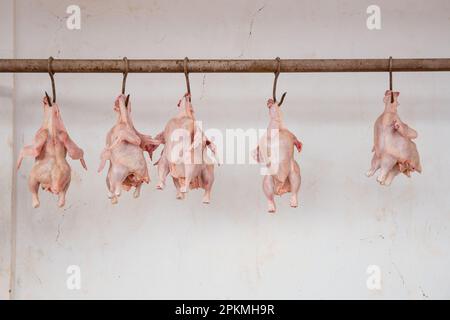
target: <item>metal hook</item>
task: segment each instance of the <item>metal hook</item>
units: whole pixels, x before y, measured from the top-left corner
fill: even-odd
[[[277,102],[276,94],[277,84],[278,78],[280,74],[281,64],[281,60],[278,56],[276,59],[277,63],[277,69],[275,73],[275,75],[273,87],[273,98],[274,102]],[[281,106],[287,93],[286,91],[285,93],[283,93],[282,97],[278,106]]]
[[[191,100],[191,93],[189,77],[188,66],[188,61],[189,61],[188,57],[185,57],[184,62],[184,72],[186,81],[187,91],[188,95],[189,93],[189,103]]]
[[[45,94],[47,101],[48,102],[50,107],[52,107],[51,99],[50,98],[47,92],[45,90]]]
[[[48,72],[51,79],[52,88],[53,102],[54,104],[56,101],[56,92],[55,85],[54,74],[55,74],[52,68],[52,63],[54,59],[51,55],[48,59]],[[46,94],[49,105],[50,106],[52,106],[52,102],[49,98],[47,92]]]
[[[126,81],[128,74],[129,70],[129,66],[127,57],[125,57],[123,58],[124,66],[123,76],[122,87],[122,94],[125,94],[126,85]]]
[[[275,103],[276,101],[276,93],[277,83],[278,77],[280,73],[280,59],[278,56],[276,59],[277,63],[278,61],[277,70],[275,71],[275,75],[273,87],[273,99]]]
[[[390,56],[389,59],[389,89],[391,93],[391,103],[394,103],[393,85],[392,72],[392,56]]]

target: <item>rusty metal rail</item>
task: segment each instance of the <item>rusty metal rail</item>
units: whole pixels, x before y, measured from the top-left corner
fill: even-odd
[[[389,59],[280,59],[280,72],[389,72]],[[188,67],[189,73],[272,73],[277,71],[278,63],[276,59],[229,60],[224,59],[216,60],[195,60],[189,60]],[[53,73],[121,73],[125,71],[124,61],[120,59],[53,59],[51,67]],[[184,73],[184,59],[175,60],[145,59],[128,59],[128,73]],[[392,59],[392,72],[421,72],[450,71],[450,58],[445,58],[428,59]],[[0,73],[49,73],[48,59],[0,59]]]

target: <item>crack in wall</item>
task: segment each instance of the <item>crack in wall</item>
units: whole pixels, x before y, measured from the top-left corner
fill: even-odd
[[[205,88],[206,74],[204,74],[202,82],[202,89],[201,94],[199,100],[202,100],[204,96]]]
[[[393,266],[402,282],[404,288],[409,292],[408,287],[407,289],[405,279],[404,277],[397,265],[394,263],[392,255],[392,246],[394,245],[394,241],[395,240],[391,239],[391,245],[389,248],[388,253],[390,261],[391,261],[391,265]]]
[[[428,298],[430,297],[426,294],[421,286],[419,286],[420,289],[423,297]]]
[[[397,272],[402,282],[404,287],[406,288],[406,285],[405,280],[402,274],[396,264],[392,261],[391,263]]]
[[[382,234],[378,234],[380,235],[375,235],[362,238],[360,238],[360,241],[367,241],[372,242],[372,240],[380,239],[384,240],[385,238],[386,237]]]
[[[248,48],[253,32],[253,28],[256,18],[261,11],[265,8],[266,4],[262,4],[264,5],[261,7],[256,11],[255,11],[251,17],[249,28],[249,31],[247,39],[245,46],[238,57],[239,58],[243,57]]]
[[[62,215],[60,223],[58,224],[57,233],[55,240],[56,244],[57,242],[58,244],[59,240],[61,233],[61,227],[64,221],[65,213],[65,211],[71,208],[73,206],[70,206],[66,209],[64,209],[64,213]]]

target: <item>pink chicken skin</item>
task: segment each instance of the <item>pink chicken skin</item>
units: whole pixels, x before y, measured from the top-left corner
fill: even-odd
[[[43,100],[44,120],[42,126],[36,133],[33,144],[23,148],[20,153],[17,164],[17,169],[19,169],[25,156],[35,157],[35,161],[28,179],[28,185],[32,195],[32,206],[35,208],[39,207],[40,203],[38,192],[40,186],[45,190],[58,195],[58,206],[61,207],[65,206],[66,196],[71,180],[71,168],[66,159],[67,153],[74,160],[79,160],[84,168],[87,169],[83,156],[83,150],[78,147],[71,139],[64,125],[60,112],[59,106],[55,103],[51,104],[48,98],[44,96]]]
[[[375,122],[374,131],[374,145],[372,150],[373,156],[371,166],[366,175],[369,177],[373,176],[377,170],[381,170],[376,180],[382,185],[389,186],[393,180],[400,172],[410,177],[412,172],[417,172],[421,173],[422,169],[419,156],[416,145],[412,140],[417,138],[417,132],[406,124],[402,122],[398,115],[397,110],[399,105],[398,100],[399,92],[393,92],[394,102],[391,103],[391,91],[387,90],[384,97],[385,109]]]
[[[117,121],[107,135],[106,142],[106,146],[101,155],[101,163],[98,172],[102,171],[108,160],[110,164],[106,180],[107,187],[109,192],[108,196],[111,200],[112,204],[117,204],[122,190],[128,191],[133,187],[135,188],[134,197],[139,197],[142,183],[149,183],[150,180],[146,161],[144,157],[144,151],[148,152],[149,158],[160,143],[146,135],[142,134],[135,129],[131,117],[131,104],[129,101],[129,96],[119,95],[115,101],[114,110],[117,114]]]
[[[268,213],[275,213],[276,209],[274,198],[275,195],[282,195],[289,192],[291,193],[290,203],[291,207],[298,207],[298,193],[300,189],[301,181],[300,168],[294,157],[294,146],[299,153],[302,149],[302,143],[284,125],[282,115],[279,104],[270,98],[267,103],[269,110],[270,121],[266,133],[260,140],[259,144],[253,154],[256,162],[265,164],[270,172],[263,177],[263,190],[268,202]]]
[[[195,123],[194,111],[191,103],[189,94],[185,94],[178,104],[179,113],[175,117],[168,121],[163,132],[162,132],[155,138],[165,144],[160,158],[157,162],[158,168],[159,182],[156,189],[163,190],[166,184],[166,178],[170,172],[177,191],[176,199],[184,199],[189,189],[195,189],[200,188],[204,189],[203,203],[210,203],[211,192],[214,179],[214,166],[213,161],[207,156],[207,148],[209,148],[215,156],[216,149],[215,145],[209,140]]]

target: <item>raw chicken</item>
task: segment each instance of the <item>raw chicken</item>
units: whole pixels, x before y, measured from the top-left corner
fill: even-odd
[[[268,99],[267,105],[269,109],[270,121],[266,132],[260,140],[258,147],[253,154],[256,161],[265,164],[267,168],[263,181],[263,189],[268,201],[268,212],[273,213],[276,211],[274,199],[274,195],[282,195],[287,192],[291,193],[290,205],[293,207],[298,207],[298,194],[301,183],[300,167],[294,158],[294,145],[299,153],[302,149],[302,144],[284,125],[279,104],[272,99]],[[282,100],[283,102],[284,94]]]
[[[391,91],[387,90],[384,97],[385,109],[375,122],[374,131],[374,145],[372,151],[374,153],[370,170],[366,173],[369,178],[380,168],[380,173],[376,180],[382,185],[390,185],[395,176],[402,172],[410,178],[411,172],[416,171],[421,173],[422,169],[416,144],[411,140],[417,138],[417,132],[401,121],[397,112],[399,92],[393,92],[394,103],[391,103]]]
[[[144,151],[147,151],[150,157],[159,144],[159,142],[146,135],[139,133],[134,127],[131,117],[131,104],[129,101],[129,94],[126,98],[122,93],[115,101],[114,110],[118,116],[116,125],[107,133],[106,146],[101,156],[101,162],[98,171],[101,172],[109,159],[110,165],[106,180],[110,199],[113,204],[117,203],[122,190],[129,191],[131,187],[135,187],[134,198],[139,197],[141,188],[143,182],[148,183],[150,180],[146,161],[144,157]]]
[[[182,106],[182,98],[178,104],[179,112],[177,116],[171,119],[167,124],[163,132],[155,138],[165,144],[165,146],[157,163],[158,167],[159,183],[156,187],[161,190],[164,189],[166,177],[170,173],[177,191],[176,199],[183,199],[189,188],[192,189],[203,188],[205,191],[203,198],[203,203],[210,203],[211,190],[214,180],[214,164],[207,154],[207,148],[209,148],[215,156],[216,149],[215,145],[207,138],[196,124],[195,121],[194,113],[189,94],[185,94],[184,99],[184,103]]]
[[[44,118],[43,124],[36,134],[33,145],[25,146],[21,151],[18,159],[17,168],[18,170],[25,156],[31,156],[35,158],[35,163],[32,168],[28,182],[29,188],[32,194],[32,206],[35,208],[39,207],[40,203],[38,192],[40,184],[43,189],[59,196],[58,203],[59,208],[65,206],[65,197],[71,181],[71,168],[66,160],[67,152],[71,158],[75,160],[80,160],[83,167],[87,170],[85,162],[83,158],[83,150],[78,147],[71,139],[63,123],[58,105],[55,103],[51,103],[49,97],[46,95],[43,100]]]

